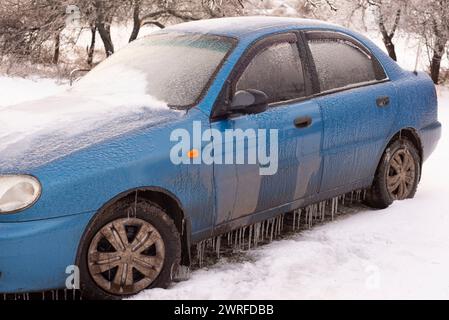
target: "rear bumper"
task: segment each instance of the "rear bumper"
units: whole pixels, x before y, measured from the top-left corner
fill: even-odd
[[[83,214],[46,220],[12,223],[0,223],[0,293],[14,293],[40,291],[52,289],[64,288],[66,279],[69,275],[65,273],[67,267],[75,264],[79,242],[85,229],[94,213]]]
[[[426,161],[433,152],[437,146],[438,143],[441,137],[442,131],[442,127],[441,123],[437,121],[431,125],[424,128],[419,131],[419,133],[421,140],[423,148],[423,161]]]

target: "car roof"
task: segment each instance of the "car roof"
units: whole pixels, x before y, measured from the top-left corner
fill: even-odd
[[[255,33],[270,33],[278,30],[296,28],[300,29],[319,28],[341,29],[336,25],[317,20],[307,19],[281,17],[261,16],[252,16],[250,17],[239,17],[219,18],[183,23],[167,28],[169,29],[184,32],[191,32],[227,36],[239,38],[244,38]]]

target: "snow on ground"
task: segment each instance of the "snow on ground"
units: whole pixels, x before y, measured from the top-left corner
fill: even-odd
[[[239,263],[222,260],[216,265],[193,272],[190,281],[174,284],[171,288],[148,290],[138,295],[135,299],[370,299],[449,299],[449,211],[449,198],[447,194],[449,187],[449,136],[445,134],[445,129],[449,124],[449,88],[440,88],[440,121],[444,124],[443,137],[438,148],[424,167],[422,181],[415,199],[394,204],[391,208],[383,211],[363,210],[357,214],[342,216],[337,220],[297,234],[285,240],[277,241],[246,254],[247,259]],[[0,77],[0,106],[43,97],[63,90],[52,80],[37,81]]]
[[[27,79],[21,78],[0,76],[0,107],[16,104],[22,102],[34,100],[62,92],[66,88],[55,80],[51,79],[32,79],[34,78]]]

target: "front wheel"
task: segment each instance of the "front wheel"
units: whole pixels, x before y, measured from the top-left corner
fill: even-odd
[[[421,159],[417,149],[409,140],[403,139],[398,139],[389,146],[383,155],[381,161],[377,170],[375,179],[373,185],[367,194],[367,204],[375,208],[384,209],[391,205],[393,201],[409,199],[414,197],[420,180],[421,170]]]
[[[170,282],[173,272],[179,264],[181,253],[180,236],[173,221],[162,208],[149,202],[141,201],[137,203],[119,203],[97,216],[91,224],[83,240],[80,259],[81,280],[83,297],[90,299],[112,299],[134,295],[145,289],[159,287],[166,288]]]

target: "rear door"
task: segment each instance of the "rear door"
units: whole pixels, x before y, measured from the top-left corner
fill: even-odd
[[[319,92],[315,100],[320,107],[323,118],[323,179],[321,185],[322,192],[338,189],[345,186],[364,187],[371,181],[377,167],[380,153],[395,121],[395,111],[397,104],[395,90],[380,64],[367,48],[351,37],[339,33],[329,32],[308,32],[306,36],[316,70]]]

